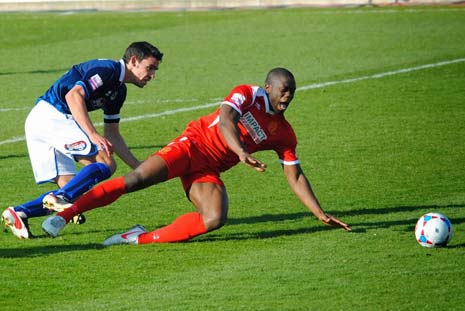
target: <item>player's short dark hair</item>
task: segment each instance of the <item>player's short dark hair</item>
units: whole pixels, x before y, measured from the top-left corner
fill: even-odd
[[[147,42],[143,41],[139,42],[134,42],[130,44],[128,48],[127,48],[123,57],[124,63],[128,63],[131,57],[136,55],[137,61],[141,61],[146,58],[151,56],[155,58],[161,62],[163,57],[163,55],[158,48]]]
[[[280,67],[278,67],[271,70],[270,70],[266,77],[265,84],[274,84],[274,82],[278,79],[284,78],[288,81],[293,82],[295,85],[295,80],[294,76],[288,69]]]

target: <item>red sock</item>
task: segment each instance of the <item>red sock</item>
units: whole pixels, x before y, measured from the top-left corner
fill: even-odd
[[[63,211],[55,214],[64,218],[66,222],[69,222],[73,217],[82,213],[89,210],[100,207],[105,206],[113,202],[126,192],[124,177],[120,177],[103,182],[96,186],[73,203],[71,207],[68,208]]]
[[[206,233],[207,231],[203,222],[203,220],[200,214],[195,212],[191,212],[182,215],[176,219],[173,223],[159,229],[139,235],[138,240],[138,244],[158,243],[175,242],[185,241],[190,239],[196,236]]]

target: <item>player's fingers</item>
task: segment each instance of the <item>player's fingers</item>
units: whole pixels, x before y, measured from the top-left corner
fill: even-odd
[[[332,223],[333,222],[341,227],[345,230],[348,231],[352,231],[352,229],[349,225],[338,219],[332,216],[329,217],[332,219]]]
[[[254,158],[251,158],[251,166],[255,168],[255,170],[256,170],[260,172],[264,172],[266,169],[266,164],[265,164]]]
[[[112,152],[113,154],[113,146],[109,141],[107,145],[107,149],[111,155]]]
[[[342,223],[339,225],[345,230],[350,232],[351,230],[352,232],[352,229],[348,224]]]
[[[336,225],[341,227],[345,230],[348,231],[352,231],[352,228],[347,224],[335,217],[331,215],[327,214],[326,215],[327,219],[323,219],[323,222],[327,225],[331,226],[335,226]]]
[[[244,159],[244,163],[252,167],[256,167],[257,160],[252,157],[249,156]]]
[[[266,169],[266,164],[263,163],[256,159],[253,160],[255,161],[254,165],[256,168],[265,169]]]
[[[99,146],[100,146],[99,148],[104,151],[105,151],[105,152],[110,158],[112,150],[112,146],[108,144],[108,142],[104,140],[104,141],[101,142]]]

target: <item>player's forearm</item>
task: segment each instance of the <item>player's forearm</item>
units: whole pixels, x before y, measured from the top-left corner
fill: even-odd
[[[79,86],[75,86],[66,94],[65,98],[72,115],[74,119],[86,134],[91,135],[97,132],[93,124],[90,119],[84,99],[84,93],[83,95],[84,90]]]
[[[240,118],[240,114],[229,105],[223,104],[220,109],[219,127],[220,131],[224,138],[229,148],[243,161],[246,156],[248,152],[242,143],[240,137],[240,133],[237,124]]]
[[[72,114],[74,119],[85,133],[90,137],[92,137],[92,135],[97,133],[97,131],[94,126],[90,118],[86,109],[84,107],[84,110],[79,109],[79,110],[74,109],[76,110],[71,109]]]
[[[140,162],[129,149],[126,143],[123,138],[120,134],[116,134],[111,135],[106,132],[105,135],[110,141],[113,145],[113,149],[120,159],[133,169],[135,169],[140,163]]]
[[[306,191],[295,192],[298,193],[297,195],[301,201],[309,210],[311,212],[318,218],[321,218],[324,214],[323,210],[322,210],[318,201],[310,186],[309,187]]]
[[[222,124],[220,122],[220,130],[229,148],[236,154],[241,158],[242,155],[247,152],[240,140],[240,137],[239,132],[237,128],[232,122],[228,124],[226,122]]]
[[[306,177],[303,173],[299,173],[289,181],[290,186],[295,194],[303,204],[307,207],[309,211],[313,214],[320,220],[324,219],[326,217],[315,194],[314,193],[310,183]]]
[[[119,148],[115,148],[115,151],[117,154],[121,159],[124,162],[130,167],[133,169],[134,169],[139,166],[140,162],[133,154],[128,148],[123,148],[120,150],[117,149]]]

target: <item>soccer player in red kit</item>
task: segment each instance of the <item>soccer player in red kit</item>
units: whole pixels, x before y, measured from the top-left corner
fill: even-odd
[[[220,173],[241,162],[260,172],[265,171],[266,165],[251,155],[256,151],[265,150],[274,150],[277,154],[290,187],[301,201],[319,220],[328,225],[337,225],[350,232],[352,227],[337,218],[324,212],[300,166],[296,153],[297,139],[291,126],[284,117],[284,113],[292,101],[296,88],[296,84],[293,74],[285,68],[274,68],[267,74],[264,88],[250,85],[241,85],[234,88],[215,112],[190,123],[182,134],[166,146],[151,156],[133,171],[125,175],[99,184],[76,201],[68,208],[45,220],[42,226],[45,232],[55,237],[72,217],[91,209],[107,205],[118,199],[121,195],[143,189],[176,177],[180,178],[188,198],[195,206],[197,211],[183,214],[167,226],[148,232],[139,224],[125,233],[113,235],[104,241],[103,245],[160,243],[185,241],[202,234],[222,227],[226,222],[229,203],[227,192],[224,184],[220,178]]]

